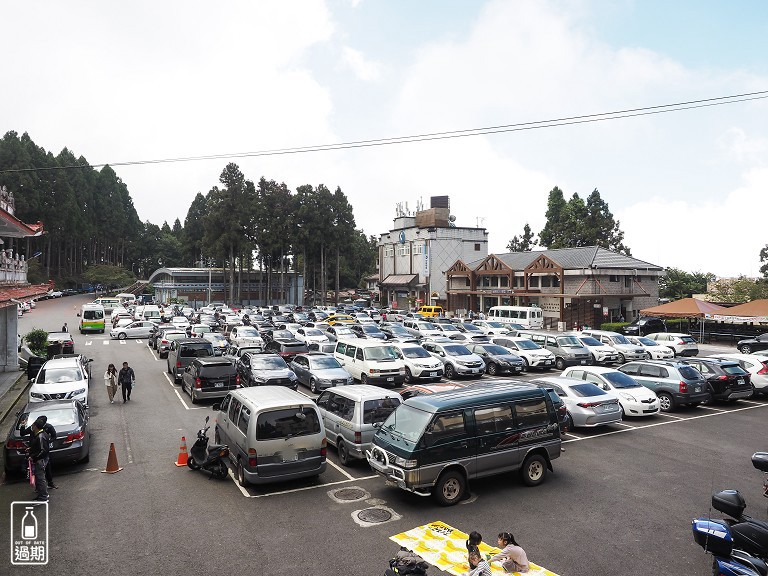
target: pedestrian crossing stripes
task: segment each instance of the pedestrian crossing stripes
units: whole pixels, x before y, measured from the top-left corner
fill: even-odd
[[[126,344],[129,342],[134,342],[139,345],[143,345],[146,343],[142,340],[136,339],[138,340],[118,340],[117,342],[120,344]],[[95,340],[85,340],[85,346],[90,346],[94,344],[94,342],[98,342],[99,340],[93,341]],[[106,346],[111,344],[112,340],[101,340],[102,344]]]

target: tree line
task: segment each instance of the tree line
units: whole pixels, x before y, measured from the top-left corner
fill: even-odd
[[[30,281],[54,279],[62,286],[74,286],[86,279],[93,280],[100,272],[116,268],[126,269],[132,276],[146,279],[158,267],[199,266],[225,267],[228,275],[228,299],[240,301],[242,294],[236,271],[260,269],[266,272],[265,298],[282,281],[289,267],[303,273],[306,288],[319,293],[323,301],[328,290],[358,286],[362,277],[374,271],[377,253],[376,240],[356,229],[352,206],[340,188],[332,192],[324,185],[303,185],[292,191],[284,184],[263,177],[256,183],[246,178],[237,165],[230,162],[222,172],[218,183],[205,194],[198,192],[192,201],[183,224],[178,220],[160,225],[140,220],[126,185],[111,167],[91,168],[88,161],[65,148],[56,156],[35,144],[26,132],[20,136],[11,130],[0,141],[0,185],[6,185],[15,195],[16,217],[28,223],[44,222],[46,235],[17,241],[13,249],[29,258],[40,253],[30,264]]]

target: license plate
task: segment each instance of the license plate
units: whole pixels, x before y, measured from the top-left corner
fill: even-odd
[[[429,375],[431,377],[437,377],[438,373],[436,372],[430,372]]]
[[[694,392],[699,392],[701,391],[701,387],[697,387],[699,386],[695,387],[694,388]]]
[[[547,360],[543,363],[546,365],[551,365],[552,363],[552,361],[551,360]]]
[[[222,382],[215,382],[214,385],[215,388],[222,388],[224,387],[224,383]]]
[[[582,360],[581,359],[580,364],[584,365],[588,362],[586,360]]]
[[[743,385],[745,382],[743,378],[739,378],[737,381],[737,382],[739,385]]]
[[[388,377],[387,380],[388,382],[392,382],[394,381],[394,377]]]

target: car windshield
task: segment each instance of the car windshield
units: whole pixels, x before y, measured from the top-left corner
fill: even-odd
[[[463,356],[472,354],[466,346],[460,345],[452,345],[448,346],[443,346],[445,353],[450,356]]]
[[[370,348],[366,348],[364,352],[365,358],[367,360],[376,360],[381,361],[394,360],[398,358],[396,351],[393,346],[377,346]]]
[[[291,331],[287,330],[276,330],[272,332],[272,338],[275,339],[293,339],[293,334]]]
[[[615,335],[615,336],[611,336],[611,339],[614,344],[630,345],[631,344],[624,335]]]
[[[483,347],[486,352],[492,355],[508,355],[511,353],[501,346],[495,345],[484,345]]]
[[[453,325],[449,324],[440,324],[440,326],[443,332],[451,332],[458,333],[461,331]]]
[[[698,380],[702,378],[700,372],[694,368],[690,366],[680,366],[679,369],[680,375],[684,378],[690,380]]]
[[[585,345],[590,346],[601,346],[601,343],[599,341],[592,337],[586,336],[584,336],[579,338],[581,342]]]
[[[250,327],[243,328],[239,328],[237,331],[238,337],[243,337],[241,336],[250,337],[258,337],[259,335],[258,331],[254,328]]]
[[[427,330],[432,331],[437,330],[431,323],[427,322],[418,322],[416,327],[420,330]]]
[[[483,332],[480,328],[473,324],[468,323],[464,323],[463,326],[466,332]]]
[[[323,336],[322,332],[319,329],[307,328],[305,329],[304,330],[304,335],[307,336]]]
[[[221,343],[225,343],[227,342],[226,338],[222,335],[217,333],[212,333],[205,339],[207,339],[217,344]]]
[[[655,346],[660,346],[657,342],[648,338],[642,337],[638,338],[637,337],[637,341],[644,346],[650,347]]]
[[[393,325],[388,327],[390,332],[393,334],[398,335],[411,336],[411,334],[403,327],[399,325]]]
[[[521,340],[514,341],[518,348],[522,350],[535,350],[541,348],[539,345],[532,341],[527,339],[523,339]]]
[[[310,367],[313,369],[332,369],[341,368],[341,366],[335,358],[331,357],[327,357],[323,358],[314,358],[310,360]]]
[[[413,347],[403,348],[402,350],[403,356],[410,359],[421,358],[429,358],[431,355],[422,347],[415,346]]]
[[[488,321],[487,324],[488,327],[499,329],[500,328],[507,328],[502,323],[494,321]]]
[[[336,336],[340,336],[353,335],[353,331],[350,328],[334,326]]]
[[[281,357],[268,357],[256,358],[252,356],[251,359],[251,368],[254,370],[273,370],[286,369],[287,365]]]
[[[742,376],[748,373],[737,364],[732,365],[722,365],[723,370],[728,374]]]
[[[78,367],[67,367],[65,368],[57,368],[41,369],[36,383],[44,383],[46,384],[72,382],[79,381],[84,379],[82,373]]]
[[[381,333],[381,331],[376,325],[372,324],[365,324],[361,326],[363,332],[372,334],[375,333]]]
[[[567,387],[577,396],[582,397],[600,396],[605,395],[607,393],[593,383],[582,383],[580,384],[576,384]]]
[[[608,372],[601,375],[615,387],[616,389],[638,388],[642,386],[632,378],[621,372]]]
[[[582,347],[581,343],[579,342],[578,338],[571,336],[563,336],[556,339],[559,346],[564,347]]]
[[[182,332],[166,332],[163,336],[164,339],[168,341],[172,341],[184,338],[186,338],[186,334]]]
[[[415,443],[419,440],[432,416],[432,414],[412,407],[405,404],[401,404],[398,409],[391,413],[382,426],[381,430],[397,435],[410,442]]]
[[[63,430],[70,429],[76,425],[76,411],[70,406],[64,406],[53,409],[43,405],[39,407],[32,407],[29,412],[21,414],[17,422],[16,431],[28,427],[39,417],[45,415],[47,418],[47,423],[56,428]]]

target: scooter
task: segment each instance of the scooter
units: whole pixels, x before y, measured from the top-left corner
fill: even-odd
[[[209,417],[205,418],[205,427],[198,431],[196,441],[189,452],[187,464],[190,469],[197,470],[203,470],[211,472],[212,477],[226,478],[228,474],[228,468],[224,460],[229,456],[229,448],[225,445],[214,445],[208,446],[209,438],[207,433],[210,427],[208,425]]]
[[[768,560],[768,522],[759,520],[743,514],[746,507],[746,502],[740,493],[736,490],[724,490],[712,495],[712,506],[717,510],[731,517],[722,521],[728,526],[730,534],[733,540],[733,547],[764,560]],[[753,466],[765,474],[764,494],[768,497],[768,452],[758,452],[752,455]]]
[[[728,526],[725,522],[703,518],[699,518],[692,521],[692,528],[694,539],[705,551],[713,555],[713,576],[768,576],[768,565],[762,560],[753,556],[746,552],[733,548],[734,542]]]

